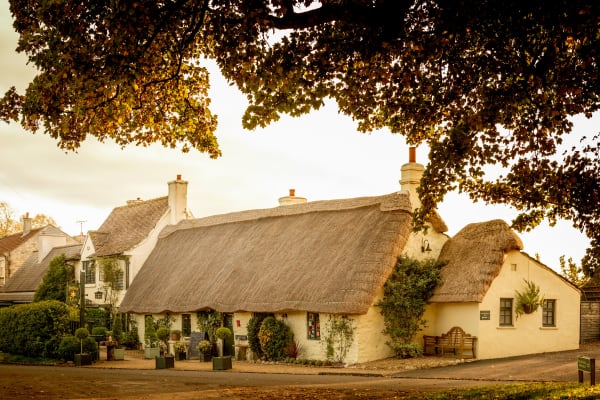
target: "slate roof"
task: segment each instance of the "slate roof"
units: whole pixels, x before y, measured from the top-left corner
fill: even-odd
[[[36,236],[43,228],[35,228],[37,229],[32,229],[27,233],[23,236],[23,232],[20,232],[2,237],[0,240],[0,254],[2,254],[10,252],[17,248],[21,245],[26,242],[30,239]]]
[[[152,200],[141,201],[115,208],[100,227],[97,231],[90,231],[89,234],[96,251],[94,256],[98,257],[116,255],[120,254],[136,246],[146,238],[151,230],[155,228],[160,218],[164,216],[168,210],[168,197],[163,197]]]
[[[43,278],[47,271],[50,263],[55,257],[65,254],[67,260],[79,260],[82,244],[71,245],[56,247],[51,250],[41,262],[38,262],[38,251],[33,252],[22,265],[0,290],[0,301],[27,302],[32,302],[35,291],[42,282]]]

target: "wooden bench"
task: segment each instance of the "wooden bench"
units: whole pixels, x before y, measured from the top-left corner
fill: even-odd
[[[448,332],[438,336],[423,335],[424,345],[423,349],[425,355],[438,355],[443,356],[448,353],[453,353],[456,357],[467,358],[476,358],[476,345],[477,337],[465,333],[463,329],[459,327],[453,327]]]

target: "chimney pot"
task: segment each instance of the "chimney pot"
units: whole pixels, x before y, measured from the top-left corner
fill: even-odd
[[[289,189],[289,195],[290,197],[294,197],[295,195],[295,189]]]
[[[416,146],[415,148],[414,146],[409,148],[409,162],[411,163],[415,163],[416,161]]]

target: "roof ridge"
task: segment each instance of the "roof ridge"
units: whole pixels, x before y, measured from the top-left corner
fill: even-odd
[[[254,220],[264,218],[271,218],[317,212],[355,209],[380,204],[381,211],[390,211],[402,209],[410,213],[413,213],[408,195],[400,192],[394,192],[389,194],[377,196],[366,196],[353,198],[326,200],[320,200],[303,203],[279,206],[270,208],[257,209],[238,211],[185,220],[180,221],[177,225],[167,225],[160,233],[159,238],[165,237],[176,231],[181,230]]]

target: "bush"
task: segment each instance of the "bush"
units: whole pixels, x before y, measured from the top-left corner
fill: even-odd
[[[395,343],[392,347],[395,353],[398,358],[412,358],[420,357],[424,354],[422,348],[419,344],[413,343],[407,343],[399,344]]]
[[[273,317],[268,317],[263,320],[258,335],[260,342],[261,348],[265,356],[270,360],[277,360],[285,358],[287,356],[286,349],[293,340],[293,335],[289,327],[282,321],[278,320]]]
[[[249,321],[247,325],[247,330],[248,344],[250,349],[253,353],[259,357],[263,356],[263,352],[261,348],[260,341],[259,336],[258,338],[260,328],[263,321],[271,315],[265,314],[255,314]]]
[[[103,340],[106,338],[107,334],[107,328],[103,326],[98,326],[93,328],[92,329],[92,335],[95,336],[100,336],[104,339]]]
[[[138,330],[136,324],[132,323],[129,331],[125,332],[122,336],[122,340],[121,344],[128,349],[137,349],[140,343]]]
[[[69,331],[69,316],[66,304],[52,300],[28,304],[18,305],[0,309],[0,351],[16,355],[21,355],[29,357],[40,357],[56,351],[62,337]]]
[[[79,353],[80,349],[80,341],[75,337],[71,335],[66,335],[68,336],[64,336],[60,342],[57,355],[59,359],[66,361],[74,361],[74,355]]]
[[[95,327],[108,327],[110,320],[110,313],[103,308],[86,308],[86,321],[89,321],[91,326],[92,325]]]

